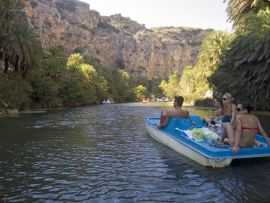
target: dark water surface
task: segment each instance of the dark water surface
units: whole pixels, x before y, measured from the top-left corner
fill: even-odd
[[[161,107],[141,104],[114,104],[59,110],[52,110],[45,114],[37,114],[0,118],[0,202],[131,202],[270,202],[270,158],[234,161],[231,166],[223,169],[216,169],[203,167],[157,142],[146,133],[143,118],[150,115],[159,115]],[[263,125],[269,133],[270,116],[261,116]],[[197,111],[190,109],[194,114],[207,115],[207,111]]]

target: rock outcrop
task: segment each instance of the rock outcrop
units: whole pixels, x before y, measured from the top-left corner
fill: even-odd
[[[75,0],[31,0],[26,2],[25,9],[29,22],[39,37],[44,47],[60,45],[64,47],[70,53],[75,51],[79,51],[88,56],[101,62],[101,63],[110,67],[117,67],[125,70],[135,76],[145,76],[150,79],[155,78],[163,78],[169,75],[173,71],[178,71],[181,75],[183,68],[187,65],[194,65],[202,40],[211,30],[205,30],[192,28],[174,27],[166,27],[147,29],[142,25],[128,18],[123,17],[119,14],[108,16],[102,16],[96,11],[90,10],[90,6],[86,3]]]

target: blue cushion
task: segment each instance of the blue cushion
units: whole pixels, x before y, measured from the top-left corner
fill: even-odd
[[[195,127],[199,128],[206,127],[202,120],[199,116],[193,115],[190,116],[191,118],[195,123]]]
[[[176,118],[175,119],[175,128],[178,128],[182,130],[187,130],[191,128],[192,127],[192,123],[190,119]]]

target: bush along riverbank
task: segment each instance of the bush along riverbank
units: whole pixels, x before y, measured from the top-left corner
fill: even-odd
[[[105,67],[96,60],[91,59],[87,56],[82,55],[83,51],[74,50],[74,53],[67,55],[67,51],[62,46],[52,47],[46,49],[42,46],[40,41],[30,26],[24,12],[23,0],[5,0],[0,5],[0,92],[0,100],[7,104],[8,107],[1,107],[1,112],[7,112],[10,110],[24,110],[31,109],[89,105],[98,104],[105,100],[109,100],[117,102],[140,101],[144,98],[156,94],[160,94],[159,90],[154,89],[155,85],[145,78],[133,78],[125,71],[116,67]],[[159,97],[162,95],[155,95]]]
[[[5,105],[2,104],[0,111],[5,114],[8,109],[18,109],[19,111],[32,109],[49,108],[90,105],[99,104],[106,100],[118,102],[142,101],[143,98],[150,97],[154,97],[161,94],[158,90],[150,91],[148,89],[149,81],[145,78],[131,78],[128,73],[122,70],[115,68],[111,68],[105,67],[98,63],[90,60],[78,53],[72,54],[69,56],[64,56],[64,51],[60,46],[43,51],[42,57],[40,58],[40,62],[36,67],[32,69],[23,77],[17,72],[10,68],[7,73],[0,73],[0,99]]]
[[[230,0],[227,9],[229,18],[233,24],[234,32],[230,33],[218,31],[211,32],[204,40],[201,46],[195,66],[186,66],[182,72],[182,67],[176,67],[176,71],[167,78],[151,80],[142,77],[134,78],[123,69],[122,63],[117,64],[121,67],[104,67],[98,60],[91,57],[82,55],[83,49],[74,49],[74,53],[67,55],[67,51],[62,47],[53,47],[45,49],[29,25],[24,13],[23,0],[4,0],[0,5],[0,101],[6,102],[10,109],[26,110],[30,109],[89,105],[97,104],[108,100],[117,102],[144,101],[148,98],[152,100],[165,96],[172,100],[177,95],[182,95],[186,102],[196,105],[211,105],[211,100],[205,99],[209,92],[218,97],[227,92],[232,94],[236,102],[248,102],[258,110],[270,110],[270,85],[269,81],[270,75],[270,51],[269,47],[270,41],[270,2],[266,0],[254,5],[251,1],[244,4],[239,0]],[[3,107],[1,112],[8,110]]]

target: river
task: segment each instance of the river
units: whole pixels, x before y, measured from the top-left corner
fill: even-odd
[[[144,117],[152,115],[158,115],[161,109],[160,105],[144,104],[114,104],[56,110],[52,110],[44,114],[32,114],[0,118],[0,198],[1,202],[125,202],[267,202],[270,198],[270,158],[233,161],[231,166],[221,169],[216,169],[204,167],[168,148],[158,143],[146,133],[144,121]],[[270,116],[260,116],[264,128],[270,133],[269,124]],[[209,111],[190,108],[190,112],[202,115],[209,115]]]

